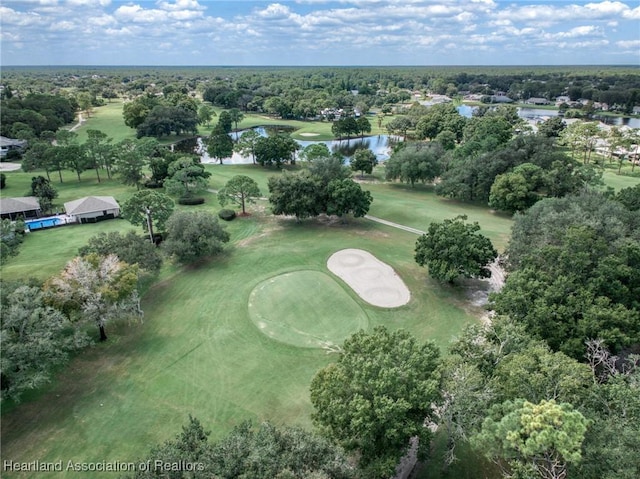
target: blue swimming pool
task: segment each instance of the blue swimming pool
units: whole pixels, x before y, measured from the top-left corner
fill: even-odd
[[[29,220],[25,221],[25,226],[31,231],[39,229],[47,228],[55,226],[61,223],[61,219],[54,217],[52,218],[43,218],[35,220]]]

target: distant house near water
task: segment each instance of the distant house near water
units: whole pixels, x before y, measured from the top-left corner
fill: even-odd
[[[67,215],[72,217],[74,222],[83,223],[93,223],[104,220],[118,217],[120,213],[120,207],[116,200],[110,196],[90,196],[64,203],[64,207]]]
[[[25,148],[27,144],[27,140],[21,140],[11,139],[0,135],[0,158],[5,158],[9,152],[13,150],[20,152]]]
[[[535,97],[531,97],[525,101],[526,104],[539,105],[549,105],[551,102],[545,98]]]
[[[40,216],[40,206],[38,198],[31,196],[27,197],[0,198],[0,217],[3,219],[15,220],[20,217],[25,219],[32,218],[36,218]]]

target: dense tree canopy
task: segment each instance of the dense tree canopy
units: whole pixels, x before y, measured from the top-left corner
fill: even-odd
[[[511,172],[518,166],[528,163],[542,169],[542,174],[530,175],[530,170],[524,171],[520,170],[518,175],[503,177],[499,189],[505,192],[524,190],[525,204],[531,201],[530,195],[525,190],[529,191],[531,187],[536,187],[539,195],[543,193],[549,196],[562,196],[568,193],[576,192],[588,185],[598,183],[599,178],[592,165],[582,165],[568,156],[553,143],[553,139],[542,137],[538,135],[521,135],[503,145],[490,141],[486,144],[485,139],[469,140],[452,152],[446,162],[446,167],[436,188],[436,192],[441,195],[465,201],[489,201],[491,190],[498,176]],[[519,189],[520,183],[529,185]],[[522,181],[526,179],[530,176],[530,181]],[[494,121],[491,117],[486,121]]]
[[[146,136],[159,138],[163,136],[168,136],[174,133],[177,135],[188,134],[197,135],[197,127],[198,121],[196,112],[190,109],[178,106],[166,105],[155,105],[146,116],[143,122],[139,124],[136,128],[138,138]]]
[[[393,153],[390,159],[385,162],[386,180],[399,180],[413,185],[417,182],[427,183],[433,181],[440,173],[442,168],[441,163],[441,158],[444,153],[441,147],[436,144],[410,144]]]
[[[199,158],[191,157],[183,157],[171,163],[168,169],[168,178],[164,181],[164,185],[168,193],[182,197],[189,197],[207,188],[208,184],[208,179],[211,175],[200,162]]]
[[[534,204],[541,198],[541,194],[540,190],[545,186],[546,180],[543,169],[538,166],[528,163],[523,163],[509,172],[496,176],[495,180],[491,187],[489,198],[489,206],[496,209],[512,212],[525,210]]]
[[[369,333],[362,331],[346,340],[338,360],[318,372],[311,383],[311,400],[314,407],[313,420],[323,431],[350,451],[358,451],[360,455],[360,464],[367,472],[365,476],[375,478],[389,477],[394,472],[397,462],[409,447],[409,438],[419,436],[421,451],[426,451],[429,445],[430,431],[424,427],[424,421],[432,416],[431,405],[438,400],[438,374],[436,370],[439,356],[438,348],[431,342],[420,344],[407,331],[400,330],[392,332],[383,327],[377,327]]]
[[[470,224],[465,223],[468,218],[464,215],[451,219],[447,219],[440,223],[431,223],[426,233],[418,238],[415,249],[415,260],[421,266],[427,266],[430,276],[441,281],[451,282],[460,277],[489,277],[491,273],[487,267],[497,256],[497,252],[489,239],[479,233],[480,227],[477,222]]]
[[[148,238],[139,236],[133,230],[123,234],[117,231],[107,232],[109,233],[102,232],[88,239],[88,244],[80,248],[79,255],[86,256],[92,253],[102,256],[106,256],[110,254],[114,254],[121,260],[132,265],[137,265],[143,270],[149,272],[157,272],[160,268],[162,264],[162,259],[156,247]]]
[[[37,388],[50,380],[55,367],[67,361],[69,353],[89,344],[89,339],[83,331],[74,329],[67,317],[59,311],[44,304],[41,288],[24,284],[11,284],[3,283],[3,294],[0,303],[0,311],[2,319],[0,334],[0,350],[2,354],[0,364],[0,397],[3,401],[10,398],[17,402],[25,391]]]
[[[20,137],[25,135],[14,135],[19,132],[15,125],[20,123],[22,131],[35,137],[39,137],[43,132],[50,131],[54,132],[64,125],[72,122],[75,116],[75,112],[78,106],[74,99],[57,94],[28,93],[24,98],[13,97],[2,101],[2,121],[0,125],[0,134],[9,138]]]
[[[164,225],[171,215],[174,209],[175,205],[174,201],[168,196],[162,193],[148,190],[143,190],[138,192],[121,205],[121,216],[126,219],[134,225],[141,225],[144,231],[149,233],[151,241],[154,241],[154,226],[160,230],[164,230]]]
[[[6,218],[0,220],[0,259],[5,263],[9,257],[17,255],[19,251],[19,245],[24,241],[25,227],[24,220],[18,220],[14,222]]]
[[[256,161],[263,166],[273,166],[279,167],[284,163],[288,163],[295,164],[294,154],[298,149],[298,144],[290,136],[282,134],[277,134],[272,136],[262,137],[256,140],[255,147],[255,151]]]
[[[191,263],[200,258],[214,255],[221,252],[225,243],[229,241],[230,235],[218,221],[217,217],[212,213],[205,211],[175,211],[168,220],[166,224],[167,237],[162,246],[167,253],[181,263]]]
[[[568,403],[557,404],[554,400],[534,404],[524,400],[509,401],[491,408],[479,434],[472,439],[479,449],[488,457],[506,461],[512,470],[525,476],[531,474],[544,479],[559,479],[565,476],[568,463],[578,463],[582,460],[581,448],[589,421]]]
[[[137,318],[142,315],[137,292],[138,274],[138,267],[121,261],[113,254],[102,256],[91,254],[84,257],[77,257],[67,263],[63,271],[46,282],[44,289],[46,303],[62,311],[72,320],[93,322],[98,326],[101,341],[106,340],[105,326],[108,321]]]
[[[533,335],[545,339],[554,350],[559,350],[579,359],[584,356],[584,340],[599,338],[615,351],[640,341],[640,312],[638,300],[640,293],[640,217],[616,201],[608,200],[598,193],[584,193],[579,196],[543,200],[532,207],[524,215],[517,215],[507,253],[508,267],[511,271],[504,287],[494,298],[496,310],[523,322]]]
[[[319,215],[322,211],[322,208],[320,196],[322,191],[320,181],[314,177],[308,174],[289,174],[285,172],[282,176],[269,176],[268,185],[270,194],[269,199],[273,214],[278,215],[294,215],[298,220]]]
[[[209,432],[204,429],[198,420],[190,416],[189,422],[175,438],[153,448],[148,457],[140,460],[141,464],[148,462],[153,466],[147,471],[138,471],[129,477],[133,479],[150,479],[159,477],[164,472],[155,464],[194,464],[193,470],[171,471],[171,478],[207,479],[213,477],[223,479],[262,479],[266,478],[295,479],[349,479],[355,477],[355,472],[342,450],[328,441],[300,428],[278,427],[266,422],[256,427],[247,422],[238,425],[226,436],[216,443],[209,442]]]
[[[455,106],[449,102],[444,104],[438,104],[434,105],[428,109],[425,115],[421,116],[416,125],[416,134],[419,139],[423,139],[428,138],[432,140],[436,138],[442,133],[447,131],[453,134],[456,142],[460,142],[463,136],[463,132],[467,121],[465,117],[461,116]]]

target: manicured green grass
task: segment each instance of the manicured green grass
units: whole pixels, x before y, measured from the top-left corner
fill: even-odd
[[[108,179],[106,171],[100,170],[101,182],[97,181],[95,170],[87,170],[82,175],[79,182],[76,174],[70,171],[62,171],[63,182],[60,184],[58,172],[50,172],[51,183],[58,193],[58,197],[54,199],[54,209],[62,210],[63,203],[87,196],[112,196],[119,201],[124,201],[134,194],[136,189],[122,184],[117,178]],[[2,196],[6,197],[29,196],[30,192],[31,179],[36,176],[46,176],[45,171],[35,171],[27,173],[19,171],[7,172],[7,186],[2,191]]]
[[[249,299],[249,314],[252,321],[260,331],[268,337],[294,346],[318,348],[335,348],[351,335],[361,329],[368,329],[368,318],[362,309],[341,287],[331,276],[319,271],[308,271],[304,270],[285,273],[268,279],[257,285],[251,293]]]
[[[640,183],[640,167],[636,167],[635,176],[631,176],[629,167],[629,174],[618,174],[616,169],[614,170],[608,169],[604,171],[603,178],[605,186],[614,188],[615,191],[625,188],[634,186]]]
[[[122,113],[123,104],[122,101],[113,101],[103,106],[99,107],[93,109],[91,115],[81,127],[76,130],[79,139],[82,144],[87,140],[87,129],[101,130],[116,143],[127,138],[135,138],[136,134],[135,130],[125,125]]]
[[[12,280],[25,279],[31,277],[43,281],[60,272],[69,260],[78,255],[78,249],[87,243],[89,238],[103,232],[119,231],[125,232],[131,229],[141,232],[138,227],[133,227],[130,223],[124,220],[112,220],[93,224],[69,225],[48,229],[34,231],[27,234],[20,248],[18,255],[10,258],[2,264],[1,272],[3,280]]]
[[[418,267],[412,257],[416,235],[361,219],[332,223],[320,219],[300,222],[265,215],[266,201],[249,207],[252,216],[225,223],[231,234],[231,243],[220,257],[184,268],[171,265],[164,266],[159,281],[143,297],[144,321],[133,325],[108,324],[109,341],[83,352],[69,364],[51,385],[27,396],[23,404],[3,407],[2,459],[54,461],[59,459],[76,461],[133,460],[146,453],[149,447],[176,434],[190,413],[198,417],[216,440],[245,418],[311,426],[308,387],[316,371],[334,359],[322,349],[300,348],[267,337],[251,320],[249,300],[257,286],[284,273],[308,271],[310,281],[295,280],[266,296],[271,310],[283,312],[297,307],[306,329],[318,318],[330,319],[338,305],[347,305],[359,326],[383,325],[410,330],[421,341],[432,339],[444,350],[465,324],[475,321],[482,309],[470,304],[465,287],[441,285],[429,279],[424,268]],[[320,295],[318,278],[331,278],[325,262],[335,252],[344,248],[363,248],[394,268],[411,291],[411,303],[396,309],[375,308],[360,299],[347,285],[330,279],[331,299],[321,301],[319,314],[310,314],[306,303],[290,306],[293,298]],[[431,217],[438,219],[466,212],[495,238],[507,237],[510,221],[479,207],[471,207],[439,199],[427,188],[377,184],[364,184],[374,194],[375,216],[425,229]],[[58,272],[86,241],[99,231],[132,228],[124,219],[30,233],[19,255],[1,267],[3,280],[36,276],[42,279]],[[250,165],[211,167],[211,187],[218,188],[235,174],[247,174],[257,180],[266,196],[267,177],[281,172]],[[66,181],[60,195],[74,198],[95,192],[96,182],[82,186]],[[212,193],[201,208],[217,211],[219,207]],[[133,194],[134,188],[117,187],[115,181],[110,187],[120,195]],[[15,173],[14,188],[22,188],[30,179]],[[332,334],[347,334],[334,324]],[[279,300],[288,301],[289,307],[278,307]]]
[[[292,172],[300,171],[304,167],[301,165],[290,166],[286,165],[279,169],[275,167],[263,167],[259,165],[231,165],[207,164],[204,168],[213,175],[209,179],[210,188],[217,190],[221,189],[233,177],[239,175],[245,175],[254,179],[260,188],[261,193],[264,197],[268,197],[268,181],[269,177],[282,175],[285,171]],[[251,209],[251,205],[247,208]]]
[[[90,349],[76,358],[51,386],[37,396],[3,415],[2,458],[22,461],[39,459],[47,462],[60,459],[77,461],[132,460],[146,452],[150,445],[175,435],[190,413],[198,416],[217,439],[243,419],[265,420],[310,427],[308,387],[315,372],[333,359],[322,350],[293,347],[265,337],[249,318],[248,303],[250,294],[260,283],[279,274],[302,269],[327,274],[326,259],[337,250],[349,247],[364,248],[395,268],[412,292],[412,302],[396,310],[377,309],[360,300],[345,284],[342,288],[369,318],[370,327],[383,323],[391,328],[407,328],[421,340],[432,339],[444,347],[465,323],[475,320],[465,309],[464,291],[439,285],[427,279],[424,269],[418,267],[411,257],[415,236],[398,230],[389,231],[365,220],[329,225],[316,221],[301,222],[258,216],[231,221],[233,243],[221,257],[177,271],[153,288],[143,297],[144,321],[133,325],[108,325],[109,342]],[[41,231],[42,238],[55,236],[60,230]]]
[[[480,224],[482,233],[491,239],[495,247],[501,251],[505,248],[509,238],[512,220],[510,215],[493,211],[487,206],[469,204],[437,196],[430,185],[418,185],[412,186],[399,183],[370,183],[361,185],[365,189],[370,190],[374,198],[369,214],[390,221],[426,231],[430,223],[435,221],[439,222],[463,214],[467,215],[469,221],[476,221]]]
[[[91,115],[81,127],[76,130],[79,136],[80,142],[86,141],[88,129],[100,130],[112,138],[115,143],[127,138],[135,138],[136,134],[135,130],[125,125],[122,113],[123,101],[114,101],[103,106],[94,108]],[[326,121],[313,121],[285,120],[262,114],[245,113],[243,119],[238,125],[238,129],[246,129],[258,126],[288,126],[296,129],[291,135],[294,139],[303,140],[314,140],[323,141],[335,139],[331,130],[332,122]],[[381,128],[378,128],[376,118],[369,118],[372,128],[371,134],[375,135],[387,133],[384,126],[391,117],[386,118]],[[208,136],[218,120],[217,116],[212,118],[210,125],[198,127],[198,134]],[[176,142],[189,136],[172,136],[160,138],[161,143],[166,144]],[[223,109],[213,108],[218,116]],[[308,137],[305,133],[314,135]]]

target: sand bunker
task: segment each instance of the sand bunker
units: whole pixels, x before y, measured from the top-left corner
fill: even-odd
[[[300,133],[300,136],[309,137],[319,136],[320,134],[318,133],[308,132],[307,132]]]
[[[379,260],[367,251],[356,249],[345,249],[335,253],[327,260],[327,268],[343,280],[365,301],[376,306],[389,308],[402,306],[408,303],[410,299],[410,291],[401,279],[390,266]]]

